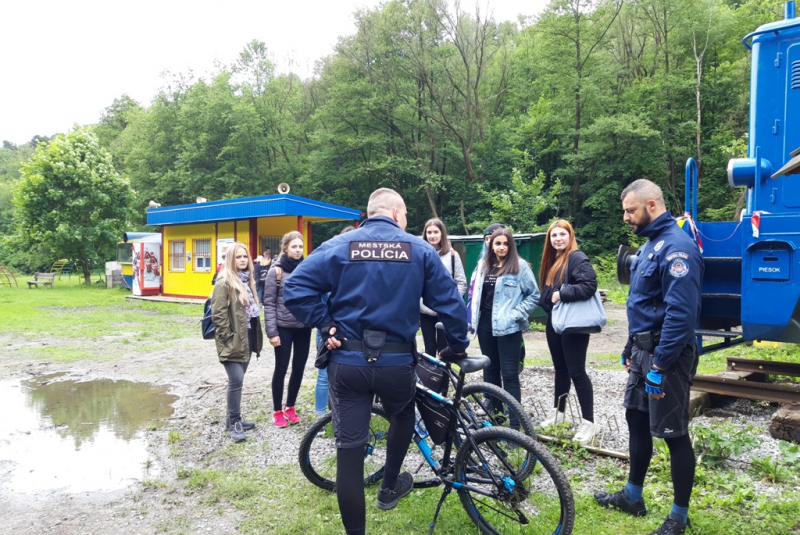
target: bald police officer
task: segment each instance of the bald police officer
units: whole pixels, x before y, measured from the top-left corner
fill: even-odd
[[[344,526],[348,535],[365,533],[365,503],[363,481],[364,448],[367,443],[372,400],[377,393],[390,419],[386,464],[377,502],[377,508],[387,510],[412,491],[413,479],[409,473],[399,473],[413,434],[415,382],[415,339],[418,326],[420,297],[434,310],[445,327],[449,348],[455,353],[463,353],[468,347],[466,310],[455,283],[440,260],[434,248],[419,238],[406,233],[406,208],[402,197],[391,189],[381,188],[371,194],[368,205],[368,219],[357,229],[327,241],[303,261],[284,285],[284,304],[300,322],[320,328],[328,348],[332,350],[328,367],[328,374],[337,450],[337,496]],[[327,304],[321,303],[320,296],[331,292]]]
[[[628,482],[621,491],[614,493],[596,492],[595,499],[604,507],[612,506],[635,516],[644,516],[646,512],[642,492],[653,449],[653,437],[664,438],[670,451],[674,499],[672,509],[662,526],[650,535],[681,535],[689,523],[688,512],[695,468],[695,456],[688,433],[688,408],[690,387],[698,364],[698,351],[694,329],[700,313],[701,285],[704,267],[701,253],[696,243],[678,227],[671,213],[666,209],[661,189],[650,180],[639,179],[625,188],[621,196],[625,220],[637,235],[647,238],[631,265],[631,279],[627,308],[629,339],[623,354],[623,364],[629,372],[624,402],[630,434],[629,441],[630,465]]]

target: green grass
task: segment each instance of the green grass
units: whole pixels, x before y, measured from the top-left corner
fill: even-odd
[[[697,372],[699,374],[708,374],[727,370],[727,357],[735,357],[794,363],[800,363],[800,346],[795,344],[782,344],[776,348],[767,346],[745,345],[734,346],[730,348],[701,355]]]
[[[598,369],[608,369],[617,370],[621,369],[620,354],[603,354],[601,355],[595,355],[591,357],[591,368]]]
[[[0,287],[0,334],[14,334],[14,348],[25,356],[64,362],[79,360],[110,358],[119,351],[113,351],[116,346],[126,345],[125,351],[131,351],[130,343],[135,342],[133,350],[140,352],[158,349],[163,346],[160,340],[171,341],[177,338],[194,336],[199,330],[198,323],[202,310],[197,305],[153,302],[125,299],[129,292],[119,288],[109,290],[100,285],[84,286],[77,277],[55,281],[54,289],[29,289],[25,287]]]
[[[181,471],[182,485],[187,494],[201,493],[204,502],[224,509],[232,507],[244,513],[240,531],[246,534],[272,533],[286,535],[297,533],[340,534],[343,530],[335,495],[316,488],[306,481],[294,466],[282,467],[250,468],[231,471],[192,469]],[[709,472],[700,467],[690,513],[694,528],[692,535],[710,535],[744,533],[775,535],[789,533],[800,515],[800,494],[796,491],[783,492],[777,497],[760,496],[753,493],[752,483],[746,476],[740,477],[729,471]],[[626,472],[610,460],[598,464],[598,472],[609,477],[607,487],[599,489],[585,488],[579,475],[571,477],[576,504],[575,535],[612,535],[649,533],[659,526],[670,510],[672,493],[667,466],[648,478],[644,496],[650,512],[645,518],[634,518],[614,510],[599,507],[591,496],[594,490],[616,490],[624,484]],[[415,490],[391,512],[380,512],[374,506],[377,487],[366,488],[367,532],[377,534],[426,533],[442,488]],[[438,534],[471,534],[477,532],[458,500],[457,493],[453,492],[444,503],[436,528]],[[562,465],[581,465],[580,456],[565,463],[566,453],[559,456]]]

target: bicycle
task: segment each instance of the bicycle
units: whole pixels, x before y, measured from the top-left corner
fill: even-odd
[[[528,436],[536,440],[534,424],[519,402],[506,391],[495,385],[483,382],[470,382],[462,387],[461,403],[472,429],[476,430],[485,427],[509,427],[523,431]],[[330,411],[315,422],[301,441],[299,455],[301,468],[308,479],[317,486],[325,490],[335,490],[336,452],[332,444],[312,441],[314,437],[333,438],[332,415]],[[389,421],[381,405],[373,405],[368,445],[365,451],[365,487],[378,482],[382,477]],[[440,395],[445,395],[450,385],[457,389],[459,375],[452,368],[450,363],[424,353],[418,353],[418,362],[426,362],[436,370],[420,375],[421,363],[417,366],[418,375],[423,383]],[[415,487],[422,488],[440,485],[438,477],[429,467],[421,454],[414,455],[412,449],[407,457],[406,464],[415,479]],[[424,438],[428,436],[427,428],[420,421],[421,415],[417,410],[418,435]],[[431,379],[429,375],[438,373],[438,379]]]
[[[459,368],[453,398],[448,398],[417,382],[417,406],[423,400],[434,400],[447,416],[449,422],[440,457],[435,457],[425,429],[417,422],[413,439],[418,451],[416,458],[421,460],[415,474],[415,488],[445,486],[429,528],[432,535],[441,508],[447,496],[455,489],[468,516],[483,534],[549,534],[569,535],[573,528],[575,512],[574,499],[566,476],[549,451],[531,437],[513,429],[489,424],[463,396],[466,375],[483,369],[490,363],[486,356],[469,356],[452,362]],[[314,485],[329,491],[335,491],[336,453],[330,414],[315,422],[300,442],[299,462],[302,472]],[[365,485],[375,484],[382,478],[385,459],[385,445],[389,422],[381,406],[375,403],[370,424],[370,439],[365,449]],[[426,468],[425,477],[419,475],[422,466]],[[416,461],[410,450],[411,463]]]

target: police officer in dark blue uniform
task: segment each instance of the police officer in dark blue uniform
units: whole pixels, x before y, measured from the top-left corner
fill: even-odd
[[[625,221],[630,224],[636,234],[648,240],[640,249],[631,266],[631,279],[627,310],[630,337],[623,353],[623,364],[629,372],[624,401],[629,429],[630,470],[628,482],[621,491],[614,493],[596,492],[595,499],[604,507],[613,506],[635,516],[644,516],[647,511],[641,494],[653,450],[653,437],[664,438],[670,450],[674,500],[672,509],[663,524],[652,535],[681,535],[689,523],[688,512],[695,468],[695,457],[688,431],[689,416],[688,409],[690,388],[698,363],[698,351],[694,329],[700,313],[701,287],[704,266],[700,250],[692,238],[680,229],[672,215],[666,209],[661,189],[651,181],[640,179],[629,185],[621,194]]]
[[[392,189],[382,188],[370,195],[367,219],[360,228],[327,241],[303,261],[284,285],[284,305],[303,323],[320,328],[325,346],[331,350],[327,368],[337,448],[337,496],[344,526],[348,535],[365,533],[365,501],[363,487],[364,447],[367,443],[372,400],[377,393],[390,419],[386,464],[377,502],[378,509],[389,510],[413,489],[413,477],[408,473],[399,473],[413,434],[416,354],[415,339],[418,326],[420,296],[444,324],[449,347],[445,350],[461,355],[468,347],[466,309],[455,284],[434,248],[419,238],[406,233],[406,208],[402,197]],[[329,292],[330,296],[326,305],[319,298]]]

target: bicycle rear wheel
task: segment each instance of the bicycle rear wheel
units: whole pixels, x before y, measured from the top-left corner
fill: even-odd
[[[515,429],[536,440],[535,428],[532,420],[518,401],[512,395],[502,388],[490,383],[482,382],[475,382],[464,385],[462,392],[462,398],[469,412],[469,420],[478,424],[476,428],[487,427],[505,427]]]
[[[459,449],[455,460],[455,481],[461,485],[457,489],[461,503],[470,518],[483,534],[492,535],[526,534],[539,535],[569,535],[573,529],[575,509],[572,493],[566,476],[553,457],[542,445],[532,439],[513,430],[497,427],[489,427],[472,433]],[[534,467],[528,466],[533,461]]]
[[[301,440],[298,457],[301,471],[311,483],[325,490],[335,491],[336,469],[336,458],[337,452],[332,424],[332,414],[329,412],[314,423]],[[369,441],[365,447],[364,472],[364,482],[366,486],[374,484],[382,478],[386,455],[386,444],[389,426],[389,421],[381,405],[373,403],[369,431]]]

